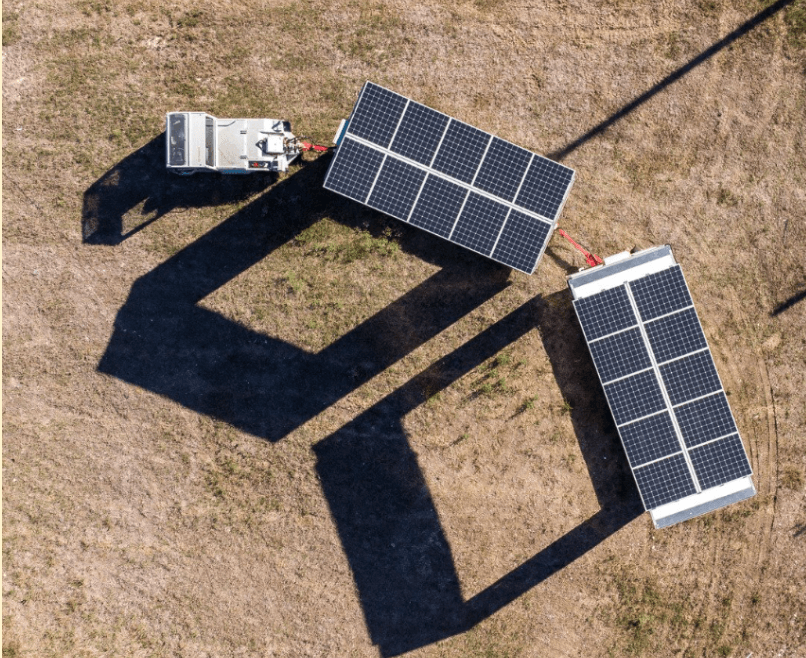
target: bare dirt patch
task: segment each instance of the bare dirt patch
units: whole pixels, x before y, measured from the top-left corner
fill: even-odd
[[[3,656],[301,656],[341,655],[504,656],[806,656],[806,451],[806,298],[806,154],[805,3],[707,2],[638,5],[627,2],[289,2],[254,5],[38,0],[3,7],[3,359]],[[661,532],[637,506],[637,496],[566,291],[565,275],[584,262],[557,236],[533,277],[509,271],[320,189],[330,156],[308,156],[282,179],[171,178],[164,172],[162,130],[167,110],[205,110],[223,116],[269,116],[291,120],[296,133],[327,143],[368,78],[540,153],[554,154],[579,173],[560,225],[601,255],[668,242],[685,272],[754,469],[755,499]]]

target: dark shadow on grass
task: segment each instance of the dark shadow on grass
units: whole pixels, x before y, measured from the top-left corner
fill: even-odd
[[[770,316],[774,317],[782,313],[798,303],[806,299],[806,289],[792,296],[780,304],[770,312]]]
[[[356,583],[370,636],[384,656],[395,656],[466,631],[578,559],[641,514],[643,510],[570,302],[570,293],[564,291],[526,303],[449,355],[444,357],[316,446],[317,470]],[[601,509],[595,515],[539,551],[535,556],[468,600],[464,600],[448,542],[432,499],[402,425],[404,415],[538,326],[559,387],[571,406],[571,420]]]
[[[615,434],[566,293],[529,301],[429,368],[315,446],[318,474],[354,577],[370,636],[386,657],[396,655],[469,629],[586,553],[638,515],[635,491],[624,477],[623,458],[614,439]],[[510,270],[417,230],[381,216],[320,189],[328,156],[309,163],[134,283],[127,300],[117,315],[113,335],[97,369],[272,442],[278,441],[509,286]],[[539,326],[561,392],[572,405],[571,418],[602,510],[538,552],[535,556],[469,600],[463,600],[451,552],[434,503],[403,427],[403,417],[426,399]],[[441,267],[439,271],[317,353],[252,330],[198,305],[201,300],[326,216],[356,229],[372,223],[376,232],[400,225],[396,239],[404,250]]]
[[[186,176],[178,176],[168,171],[165,164],[165,134],[162,133],[111,168],[84,192],[82,214],[82,241],[87,244],[118,244],[166,214],[177,209],[225,204],[245,199],[268,188],[276,179],[274,174],[235,175],[227,176],[212,172]]]
[[[417,237],[403,234],[400,240],[405,250],[418,251],[427,260],[443,264],[442,269],[318,353],[310,353],[281,340],[260,334],[197,305],[201,300],[261,260],[327,214],[349,225],[361,221],[361,213],[348,213],[357,204],[345,203],[320,187],[327,158],[319,158],[285,180],[134,283],[127,300],[117,315],[113,335],[97,369],[274,442],[333,404],[507,287],[510,270],[441,240],[420,241]]]
[[[647,91],[634,99],[619,110],[575,140],[559,150],[548,155],[549,159],[562,160],[571,153],[591,139],[600,135],[618,121],[648,101],[656,95],[725,48],[792,3],[795,0],[779,0],[774,3],[738,27],[722,39],[711,46],[682,66],[667,76]]]

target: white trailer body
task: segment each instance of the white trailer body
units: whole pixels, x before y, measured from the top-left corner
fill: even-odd
[[[169,170],[179,174],[189,175],[201,171],[215,171],[232,174],[250,173],[259,171],[284,172],[300,152],[299,144],[291,131],[289,122],[275,119],[241,119],[217,118],[204,112],[171,112],[166,115],[166,165]]]

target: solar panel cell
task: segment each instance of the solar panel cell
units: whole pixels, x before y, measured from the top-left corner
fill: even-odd
[[[452,241],[485,255],[489,255],[507,216],[509,209],[505,206],[475,193],[471,192],[458,220],[451,236]]]
[[[680,454],[647,465],[634,470],[635,477],[646,508],[650,510],[675,500],[694,494],[696,490],[684,457]]]
[[[597,369],[603,382],[607,382],[641,370],[650,369],[652,365],[639,328],[636,327],[607,337],[590,344],[591,352]]]
[[[737,434],[701,446],[693,449],[689,453],[698,479],[703,489],[711,488],[751,474],[752,470],[748,461],[740,438]]]
[[[449,120],[447,116],[418,103],[410,102],[404,113],[390,148],[394,152],[425,165],[429,165],[435,153]]]
[[[533,272],[552,225],[512,209],[492,255],[495,259],[513,266],[522,271],[529,273]]]
[[[494,136],[474,183],[474,186],[508,201],[512,201],[523,179],[532,156],[530,152]]]
[[[382,211],[396,218],[406,221],[426,175],[424,171],[405,163],[388,155],[378,176],[367,203],[367,205]]]
[[[692,447],[708,441],[734,433],[738,431],[726,398],[725,393],[721,392],[675,408],[674,412],[683,437],[687,446]]]
[[[388,147],[407,102],[406,98],[372,83],[367,82],[364,87],[360,98],[349,121],[347,133],[363,138],[382,147]]]
[[[693,305],[680,266],[675,266],[647,276],[629,284],[640,314],[644,322],[660,316]]]
[[[445,238],[449,237],[459,212],[466,197],[469,193],[467,189],[436,176],[428,175],[421,193],[409,220],[411,224]]]
[[[634,468],[650,461],[656,460],[681,451],[681,448],[668,412],[664,412],[624,426],[619,429],[620,434],[631,465]]]
[[[672,404],[676,405],[721,389],[721,385],[710,353],[706,350],[660,366],[660,371],[667,391]]]
[[[487,147],[492,138],[489,134],[456,120],[452,120],[448,128],[442,143],[432,165],[434,169],[468,184],[472,183]]]
[[[707,343],[699,322],[696,312],[692,307],[646,324],[645,328],[654,355],[657,362],[661,363],[707,347]]]
[[[604,386],[605,393],[610,404],[616,424],[620,425],[657,412],[665,408],[665,403],[657,380],[653,371],[646,371]]]
[[[575,308],[587,340],[592,341],[620,330],[636,325],[637,321],[624,286],[620,286],[574,301]]]
[[[327,188],[360,202],[364,203],[384,159],[384,155],[378,151],[348,138],[345,138],[338,150],[325,182]]]
[[[516,204],[550,219],[555,219],[557,215],[574,174],[573,170],[535,154],[517,198]]]

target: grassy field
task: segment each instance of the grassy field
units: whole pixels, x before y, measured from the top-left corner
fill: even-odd
[[[177,3],[31,0],[3,5],[3,656],[577,656],[806,656],[806,261],[806,1],[714,0],[639,4],[624,0],[412,2],[405,0]],[[599,255],[669,243],[685,273],[753,466],[756,498],[659,532],[644,514],[570,302],[565,276],[585,264],[582,256],[556,235],[533,277],[515,272],[321,189],[331,155],[308,154],[281,177],[168,176],[164,167],[164,115],[173,109],[290,120],[296,134],[327,144],[369,79],[576,169],[577,179],[559,225]]]

